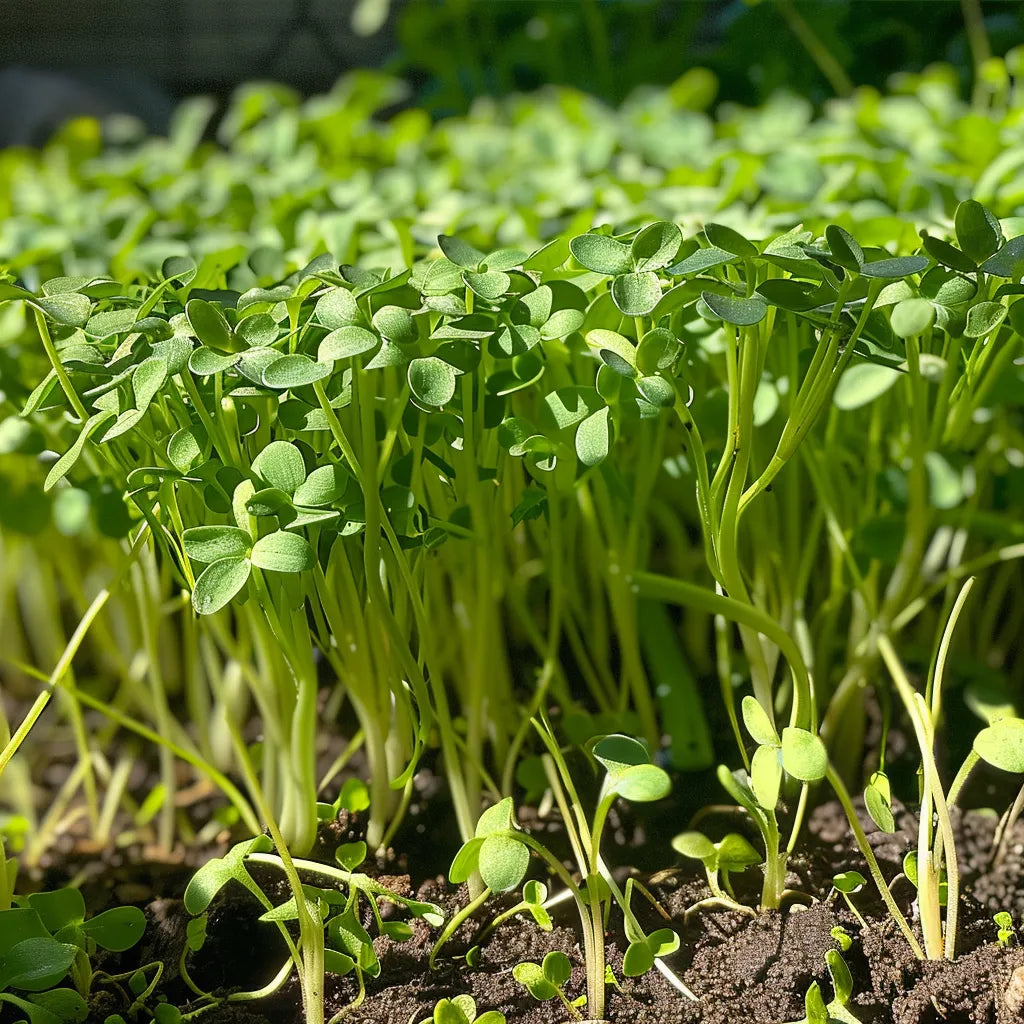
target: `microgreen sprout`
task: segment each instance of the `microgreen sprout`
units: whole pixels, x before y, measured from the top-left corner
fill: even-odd
[[[738,903],[730,881],[730,873],[734,871],[741,872],[754,865],[762,863],[762,858],[744,837],[736,833],[729,833],[716,843],[698,831],[687,831],[673,838],[671,847],[684,856],[699,860],[703,863],[712,897],[701,901],[687,909],[687,915],[701,908],[716,908],[733,910],[753,915],[752,909],[742,904]]]
[[[835,950],[828,950],[825,955],[825,960],[832,984],[834,995],[832,1000],[826,1004],[818,981],[813,981],[809,987],[805,996],[805,1016],[798,1021],[789,1024],[831,1024],[836,1021],[840,1024],[859,1024],[859,1020],[847,1007],[853,992],[853,979],[848,967],[840,953]]]
[[[583,995],[571,1000],[564,990],[571,977],[571,964],[566,954],[560,951],[551,951],[545,955],[541,964],[530,961],[524,961],[514,966],[513,973],[515,980],[525,987],[532,997],[539,1001],[546,1001],[558,998],[573,1020],[582,1020],[582,1014],[579,1008],[587,1004],[587,996]]]
[[[862,928],[867,928],[866,922],[851,900],[851,895],[861,891],[867,880],[859,872],[850,870],[836,874],[833,878],[833,891],[839,893]]]
[[[481,906],[491,894],[517,888],[528,869],[531,853],[538,857],[573,896],[582,927],[587,983],[587,1005],[594,1020],[603,1019],[606,981],[604,936],[606,917],[613,901],[623,913],[628,944],[623,963],[623,974],[641,976],[657,964],[683,994],[696,998],[659,960],[678,949],[679,937],[668,927],[646,934],[629,905],[634,883],[621,890],[604,865],[599,849],[607,816],[615,800],[653,801],[667,795],[670,783],[664,770],[650,763],[649,753],[641,742],[623,735],[604,736],[592,743],[591,755],[605,770],[597,808],[588,820],[568,765],[548,722],[544,719],[533,721],[547,751],[543,756],[544,770],[569,837],[579,874],[578,882],[537,838],[517,827],[511,797],[485,810],[478,823],[476,836],[461,848],[448,875],[453,882],[462,882],[478,871],[485,887],[483,892],[452,917],[431,954],[432,965],[440,949],[461,922]]]
[[[130,949],[141,939],[146,924],[145,915],[136,907],[115,907],[87,918],[85,903],[79,889],[67,887],[16,898],[14,907],[0,912],[0,1002],[11,1003],[31,1020],[49,1024],[53,1021],[84,1021],[88,1014],[88,1002],[96,981],[112,984],[150,971],[153,976],[152,984],[145,986],[151,992],[162,972],[163,965],[158,962],[122,975],[111,975],[94,969],[92,962],[98,948],[118,952]],[[69,978],[74,988],[58,987],[65,978]]]
[[[998,943],[1001,948],[1010,948],[1017,940],[1017,934],[1012,917],[1009,912],[1004,911],[1000,911],[993,916],[993,920],[997,927],[997,939]]]
[[[384,900],[397,905],[436,928],[444,921],[439,907],[398,895],[370,877],[354,870],[366,856],[366,843],[343,844],[336,853],[339,868],[293,857],[290,862],[292,869],[347,887],[347,893],[332,887],[301,884],[302,908],[294,896],[274,907],[250,874],[249,865],[257,864],[287,870],[268,838],[261,836],[234,846],[224,858],[215,858],[200,869],[191,880],[185,894],[185,908],[194,916],[188,928],[188,942],[180,963],[181,975],[207,1007],[216,1005],[217,999],[190,980],[185,954],[199,952],[206,942],[208,909],[215,895],[232,879],[245,887],[265,908],[259,920],[275,924],[292,954],[268,985],[257,991],[231,994],[225,998],[230,1001],[255,999],[280,989],[296,966],[306,991],[322,989],[322,971],[343,975],[354,973],[359,989],[352,1007],[360,1004],[365,996],[365,977],[378,977],[381,967],[371,939],[362,922],[364,904],[375,922],[378,932],[400,942],[411,938],[413,932],[405,921],[383,921],[377,900]],[[297,945],[285,926],[288,921],[300,920],[303,909],[315,923],[315,932],[301,936]]]
[[[464,994],[456,996],[451,999],[443,998],[436,1003],[430,1016],[421,1020],[418,1024],[505,1024],[505,1015],[496,1010],[487,1010],[478,1015],[475,1001],[472,996]]]

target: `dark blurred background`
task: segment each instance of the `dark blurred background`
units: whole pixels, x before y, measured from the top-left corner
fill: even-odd
[[[984,20],[993,53],[1001,54],[1024,37],[1024,4],[1000,0],[96,0],[78,5],[62,0],[4,0],[0,56],[0,144],[41,144],[61,121],[78,114],[130,113],[142,118],[151,130],[161,132],[177,99],[200,92],[224,99],[237,84],[254,79],[277,80],[307,95],[328,88],[341,73],[359,67],[382,68],[404,77],[412,87],[409,100],[439,115],[464,111],[476,96],[531,89],[547,83],[571,84],[610,101],[620,100],[638,84],[668,84],[694,65],[711,68],[719,79],[718,99],[754,104],[781,87],[821,101],[853,85],[883,86],[892,72],[920,70],[936,60],[953,63],[968,84],[973,60],[963,9]]]

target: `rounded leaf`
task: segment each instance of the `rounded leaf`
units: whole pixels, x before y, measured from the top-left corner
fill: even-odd
[[[676,224],[666,221],[659,221],[644,228],[636,235],[631,245],[631,254],[636,270],[640,272],[657,270],[666,267],[674,260],[682,242],[682,232]]]
[[[146,916],[139,908],[127,906],[113,908],[99,914],[82,924],[82,930],[102,948],[110,951],[121,952],[129,949],[140,940],[146,927]]]
[[[479,852],[484,840],[482,836],[476,836],[464,844],[456,854],[449,870],[449,880],[454,884],[460,884],[468,879],[474,872],[478,870]]]
[[[246,531],[236,527],[222,526],[208,526],[186,529],[182,536],[185,553],[190,558],[203,563],[208,563],[229,557],[246,556],[252,545],[252,539]]]
[[[575,436],[575,449],[580,462],[587,467],[595,466],[604,460],[609,453],[611,441],[610,409],[606,406],[586,418],[580,423]]]
[[[819,780],[825,776],[828,765],[827,753],[821,738],[806,730],[793,727],[788,727],[783,730],[782,739],[782,751],[783,765],[788,773],[799,780],[807,782]]]
[[[342,497],[348,484],[349,477],[347,471],[339,465],[331,464],[315,468],[304,481],[296,487],[293,496],[295,504],[315,507],[329,505]]]
[[[580,265],[591,271],[611,276],[629,273],[633,268],[633,261],[630,247],[624,243],[607,235],[589,233],[573,238],[569,244],[570,253]]]
[[[895,822],[891,806],[891,791],[889,781],[886,775],[881,772],[874,772],[870,778],[864,794],[865,805],[869,815],[877,827],[884,832],[892,834],[896,831]]]
[[[530,880],[524,885],[522,893],[523,900],[528,903],[537,906],[541,905],[547,900],[548,892],[546,885],[540,881],[534,880]]]
[[[610,774],[619,773],[632,766],[650,764],[650,756],[646,746],[639,740],[623,734],[611,734],[603,737],[594,745],[592,752],[596,760],[603,765]]]
[[[779,748],[774,745],[762,745],[756,749],[751,762],[751,784],[759,805],[766,810],[773,810],[778,802],[782,776],[782,767],[779,756]]]
[[[865,877],[860,873],[854,870],[837,873],[833,878],[833,885],[839,891],[846,894],[852,894],[861,890],[866,883]]]
[[[825,231],[825,235],[833,261],[845,269],[853,272],[858,273],[864,261],[864,253],[859,243],[844,229],[836,225],[829,225]]]
[[[494,892],[504,892],[517,888],[521,883],[529,865],[529,849],[511,835],[493,834],[484,838],[479,851],[478,868],[484,884]]]
[[[456,266],[466,270],[475,271],[485,259],[485,254],[468,243],[458,238],[441,234],[437,237],[438,245],[445,257]]]
[[[929,266],[929,260],[923,256],[907,256],[905,257],[887,258],[863,264],[860,268],[860,273],[865,277],[888,280],[894,280],[904,278],[921,272]]]
[[[757,295],[746,298],[723,295],[703,290],[701,297],[704,303],[714,316],[723,321],[738,326],[750,326],[758,323],[767,316],[768,305],[761,296]]]
[[[657,328],[646,333],[640,341],[635,351],[635,364],[638,371],[645,375],[652,375],[671,368],[682,351],[684,345],[669,329]]]
[[[204,345],[220,353],[228,353],[237,351],[242,347],[236,343],[232,331],[219,307],[200,297],[188,301],[185,308],[185,313],[193,333]]]
[[[836,406],[841,410],[848,411],[863,407],[887,392],[901,376],[900,371],[893,367],[870,362],[854,363],[846,369],[835,387],[833,399]]]
[[[356,326],[345,326],[332,331],[321,341],[317,351],[317,362],[324,363],[354,357],[375,349],[381,341],[376,334],[362,327]]]
[[[454,368],[439,358],[433,357],[412,359],[407,372],[409,386],[414,397],[424,405],[439,407],[444,405],[453,398],[456,388],[456,374]]]
[[[262,383],[269,388],[281,390],[308,386],[331,375],[331,366],[322,362],[318,362],[303,354],[296,353],[284,355],[267,365],[262,372]]]
[[[899,302],[893,309],[891,315],[891,326],[894,333],[901,338],[915,337],[922,334],[935,322],[935,308],[931,302],[926,299],[916,298],[910,298]]]
[[[527,961],[515,965],[512,972],[514,979],[525,987],[533,998],[539,1001],[546,1001],[554,998],[558,995],[558,991],[552,983],[545,978],[543,970],[539,964]]]
[[[314,309],[314,316],[320,324],[330,330],[358,324],[363,322],[363,317],[353,293],[346,288],[338,287],[322,295],[318,300]]]
[[[752,258],[758,256],[758,251],[755,245],[734,229],[725,225],[714,223],[707,223],[703,229],[710,244],[718,249],[739,257]]]
[[[1007,308],[998,302],[985,301],[974,305],[967,311],[966,324],[963,332],[966,337],[977,338],[985,336],[998,328],[1007,316]]]
[[[702,861],[717,860],[717,850],[715,844],[701,832],[691,830],[676,835],[671,841],[672,848],[677,852],[686,857]]]
[[[624,315],[633,317],[646,316],[654,309],[661,297],[661,283],[657,274],[651,271],[628,273],[616,276],[612,283],[611,292],[614,303]]]
[[[967,200],[960,203],[955,211],[954,222],[955,231],[960,248],[967,257],[975,263],[981,263],[998,250],[1002,242],[1002,232],[998,221],[992,212],[974,200]]]
[[[10,987],[31,991],[38,991],[53,987],[70,967],[78,951],[77,945],[58,942],[50,936],[26,938],[16,943],[0,957],[0,991]]]
[[[1017,718],[1003,718],[980,731],[974,740],[973,749],[983,760],[995,767],[1008,772],[1017,773],[1024,773],[1024,720]]]
[[[741,703],[741,711],[745,727],[757,744],[778,746],[780,742],[778,734],[772,721],[768,714],[757,700],[752,695],[745,695]]]
[[[749,866],[760,864],[764,858],[750,843],[745,837],[737,833],[728,833],[717,845],[719,866],[723,870],[741,870]]]
[[[646,941],[639,941],[630,943],[623,958],[623,974],[627,977],[639,977],[648,972],[654,965],[655,958],[652,950]]]
[[[489,302],[493,302],[505,294],[511,288],[511,279],[509,275],[501,271],[489,271],[481,273],[467,271],[462,274],[464,283],[475,295]]]
[[[672,384],[660,375],[637,377],[636,387],[642,397],[649,403],[658,408],[669,408],[674,404],[676,393]]]
[[[247,558],[235,556],[220,559],[209,564],[196,580],[192,595],[193,608],[198,615],[212,614],[228,604],[242,589],[247,583],[251,570],[251,564]]]
[[[301,572],[312,568],[315,563],[315,556],[312,548],[305,538],[297,534],[286,531],[277,531],[255,541],[250,554],[252,564],[264,570],[289,573]]]
[[[640,764],[609,776],[610,788],[622,798],[634,802],[651,802],[664,798],[671,791],[671,780],[662,768],[649,764]]]
[[[556,950],[546,954],[542,963],[542,969],[545,978],[554,985],[562,988],[571,978],[571,964],[566,954]]]
[[[506,797],[482,812],[477,822],[474,834],[478,837],[485,837],[491,834],[509,830],[515,827],[514,806],[512,797]]]
[[[381,336],[399,345],[412,343],[416,341],[418,336],[416,324],[409,310],[398,306],[388,305],[380,308],[373,316],[372,320],[374,328],[379,332]]]
[[[252,469],[257,475],[273,487],[278,488],[288,494],[293,494],[306,478],[306,472],[304,460],[298,448],[290,442],[280,440],[272,442],[263,449],[252,462]]]

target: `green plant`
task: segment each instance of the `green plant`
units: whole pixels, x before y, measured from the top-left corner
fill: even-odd
[[[188,926],[188,941],[179,964],[184,980],[201,999],[206,1010],[223,1001],[198,987],[190,978],[185,957],[200,952],[206,941],[209,906],[216,895],[231,879],[243,885],[265,909],[259,920],[276,925],[291,954],[273,979],[261,989],[249,992],[236,992],[224,997],[228,1002],[256,999],[280,989],[294,970],[298,970],[308,1014],[323,1014],[322,989],[324,971],[340,975],[355,973],[359,991],[351,1008],[360,1004],[365,996],[364,977],[376,978],[382,970],[370,936],[361,922],[364,905],[374,919],[378,933],[400,942],[412,937],[412,930],[405,921],[383,921],[377,900],[387,900],[437,928],[444,922],[440,907],[401,896],[367,875],[354,870],[366,856],[366,843],[344,844],[336,852],[338,867],[298,858],[282,859],[267,836],[263,836],[235,845],[225,857],[208,861],[191,879],[185,893],[185,907],[193,917]],[[250,865],[269,866],[290,875],[298,871],[347,888],[345,893],[334,887],[300,884],[299,893],[275,907],[252,877]],[[298,920],[301,928],[299,942],[294,941],[285,923]],[[303,926],[303,914],[313,925]],[[340,1021],[344,1009],[331,1019]]]
[[[661,799],[669,791],[669,780],[664,770],[650,763],[649,754],[641,742],[623,735],[602,736],[592,743],[590,754],[605,770],[596,808],[591,816],[586,815],[566,759],[546,719],[533,721],[547,751],[542,757],[545,772],[570,840],[580,880],[576,880],[538,839],[517,827],[511,797],[486,810],[478,822],[475,838],[464,844],[454,860],[448,877],[456,884],[478,872],[485,890],[452,918],[432,951],[431,962],[458,925],[485,902],[492,892],[505,892],[520,885],[534,853],[571,893],[580,918],[586,967],[588,1012],[595,1020],[603,1017],[606,978],[604,936],[606,918],[614,901],[623,914],[628,945],[622,964],[625,976],[641,976],[678,948],[679,937],[667,927],[646,934],[629,905],[636,883],[630,878],[623,892],[608,872],[601,857],[601,841],[609,810],[617,798],[643,802]],[[676,987],[691,998],[696,998],[672,975]]]
[[[505,1015],[495,1010],[489,1010],[477,1015],[475,999],[468,995],[459,995],[451,999],[443,998],[436,1003],[431,1015],[418,1023],[421,1024],[505,1024]]]
[[[817,981],[812,982],[807,991],[805,998],[805,1017],[790,1024],[831,1024],[836,1021],[840,1024],[859,1024],[859,1020],[847,1007],[853,991],[853,980],[848,967],[839,952],[829,949],[824,956],[832,983],[834,995],[832,1000],[826,1004]]]
[[[1017,940],[1017,936],[1016,929],[1013,923],[1012,917],[1007,911],[1001,911],[992,916],[997,928],[997,939],[998,943],[1001,948],[1010,948]]]
[[[749,908],[737,902],[729,876],[732,871],[742,872],[751,866],[764,862],[746,839],[737,833],[729,833],[716,843],[698,831],[688,831],[673,837],[672,848],[684,856],[702,861],[712,897],[699,902],[687,910],[687,914],[702,907],[712,907],[736,910],[747,913],[753,913]]]
[[[128,979],[130,975],[151,970],[158,981],[163,965],[156,963],[124,975],[112,975],[94,969],[92,962],[98,948],[120,953],[134,946],[141,938],[147,922],[142,911],[134,907],[114,907],[87,919],[85,903],[79,890],[69,887],[14,898],[14,907],[0,911],[0,1002],[7,1002],[19,1009],[35,1024],[84,1022],[88,1015],[88,1001],[96,981],[112,983]],[[70,979],[73,988],[59,986],[66,979]]]
[[[562,951],[551,951],[545,955],[541,964],[528,961],[521,962],[513,968],[513,975],[516,981],[523,985],[534,999],[542,1002],[558,998],[572,1019],[577,1020],[583,1019],[580,1007],[587,1005],[587,996],[581,996],[571,1001],[564,990],[571,977],[571,964],[568,957]]]
[[[860,891],[868,881],[858,871],[845,871],[833,876],[833,891],[840,894],[851,912],[863,928],[867,927],[866,921],[850,899],[851,895]]]

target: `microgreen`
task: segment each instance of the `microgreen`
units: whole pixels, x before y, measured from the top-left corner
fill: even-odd
[[[430,955],[432,964],[440,949],[462,921],[482,905],[492,891],[509,891],[520,884],[528,868],[531,852],[540,859],[571,894],[580,917],[587,974],[587,1004],[594,1020],[603,1018],[605,977],[604,919],[613,900],[623,912],[628,943],[622,967],[626,976],[641,976],[678,948],[679,937],[667,927],[648,934],[641,928],[629,904],[636,884],[631,878],[623,891],[609,874],[599,852],[608,812],[617,798],[645,802],[663,798],[669,791],[669,780],[664,770],[652,764],[644,744],[623,734],[600,737],[590,745],[590,754],[605,769],[597,808],[588,821],[567,763],[546,719],[533,721],[548,753],[541,756],[546,775],[570,838],[579,874],[578,882],[539,840],[517,827],[511,797],[486,810],[477,825],[477,834],[457,853],[448,876],[454,882],[464,881],[477,870],[485,886],[483,892],[452,918]],[[530,966],[522,969],[551,999],[559,992]],[[676,988],[689,995],[689,990],[673,975]]]
[[[566,954],[560,951],[551,951],[545,955],[541,964],[530,961],[521,962],[513,967],[513,976],[529,993],[535,999],[542,1002],[558,998],[573,1020],[582,1020],[582,1014],[579,1008],[587,1004],[587,996],[581,996],[571,1001],[564,989],[571,977],[571,964]]]
[[[848,1007],[853,991],[853,979],[848,967],[840,953],[834,950],[828,950],[825,955],[825,961],[832,984],[834,994],[832,1000],[826,1004],[818,981],[811,982],[805,997],[805,1016],[798,1021],[789,1024],[829,1024],[834,1021],[843,1024],[858,1024],[859,1020]]]
[[[487,1010],[478,1015],[475,1001],[470,995],[458,995],[451,999],[443,998],[436,1003],[431,1015],[418,1023],[421,1024],[505,1024],[505,1015],[495,1010]]]
[[[179,966],[188,986],[208,1005],[216,1004],[217,998],[197,986],[189,976],[185,955],[201,952],[207,938],[209,908],[215,897],[231,880],[242,884],[265,909],[259,920],[276,925],[292,954],[269,985],[253,993],[235,993],[228,997],[233,1001],[258,998],[282,987],[295,967],[303,978],[304,989],[322,990],[322,973],[355,974],[359,991],[351,1008],[360,1004],[365,996],[365,977],[376,978],[382,969],[370,935],[362,923],[364,908],[374,920],[378,933],[401,943],[412,937],[412,929],[403,921],[383,920],[377,900],[388,901],[435,928],[444,922],[440,907],[399,895],[356,869],[366,856],[366,843],[343,844],[336,850],[337,867],[296,858],[285,861],[273,852],[272,842],[263,835],[234,846],[225,857],[208,861],[191,879],[184,895],[185,908],[194,916],[188,927],[188,943]],[[288,874],[291,869],[325,879],[329,885],[301,884],[301,892],[275,907],[252,877],[250,865],[270,866]],[[294,941],[285,926],[290,921],[302,921],[302,910],[315,922],[315,932]],[[347,887],[347,893],[336,889],[337,884]]]
[[[998,943],[1001,948],[1010,948],[1017,940],[1017,936],[1016,929],[1013,923],[1012,916],[1007,911],[1000,911],[993,916],[993,920],[997,927],[997,939]]]
[[[78,889],[67,887],[15,898],[15,907],[0,911],[0,1001],[13,1005],[35,1024],[85,1021],[89,1013],[88,1002],[96,981],[114,984],[135,974],[111,975],[94,969],[92,962],[98,948],[116,952],[127,950],[139,943],[146,925],[145,915],[136,907],[115,907],[87,917],[85,901]],[[138,969],[138,973],[150,971],[158,981],[163,966],[158,962]],[[74,988],[59,987],[66,977]]]

